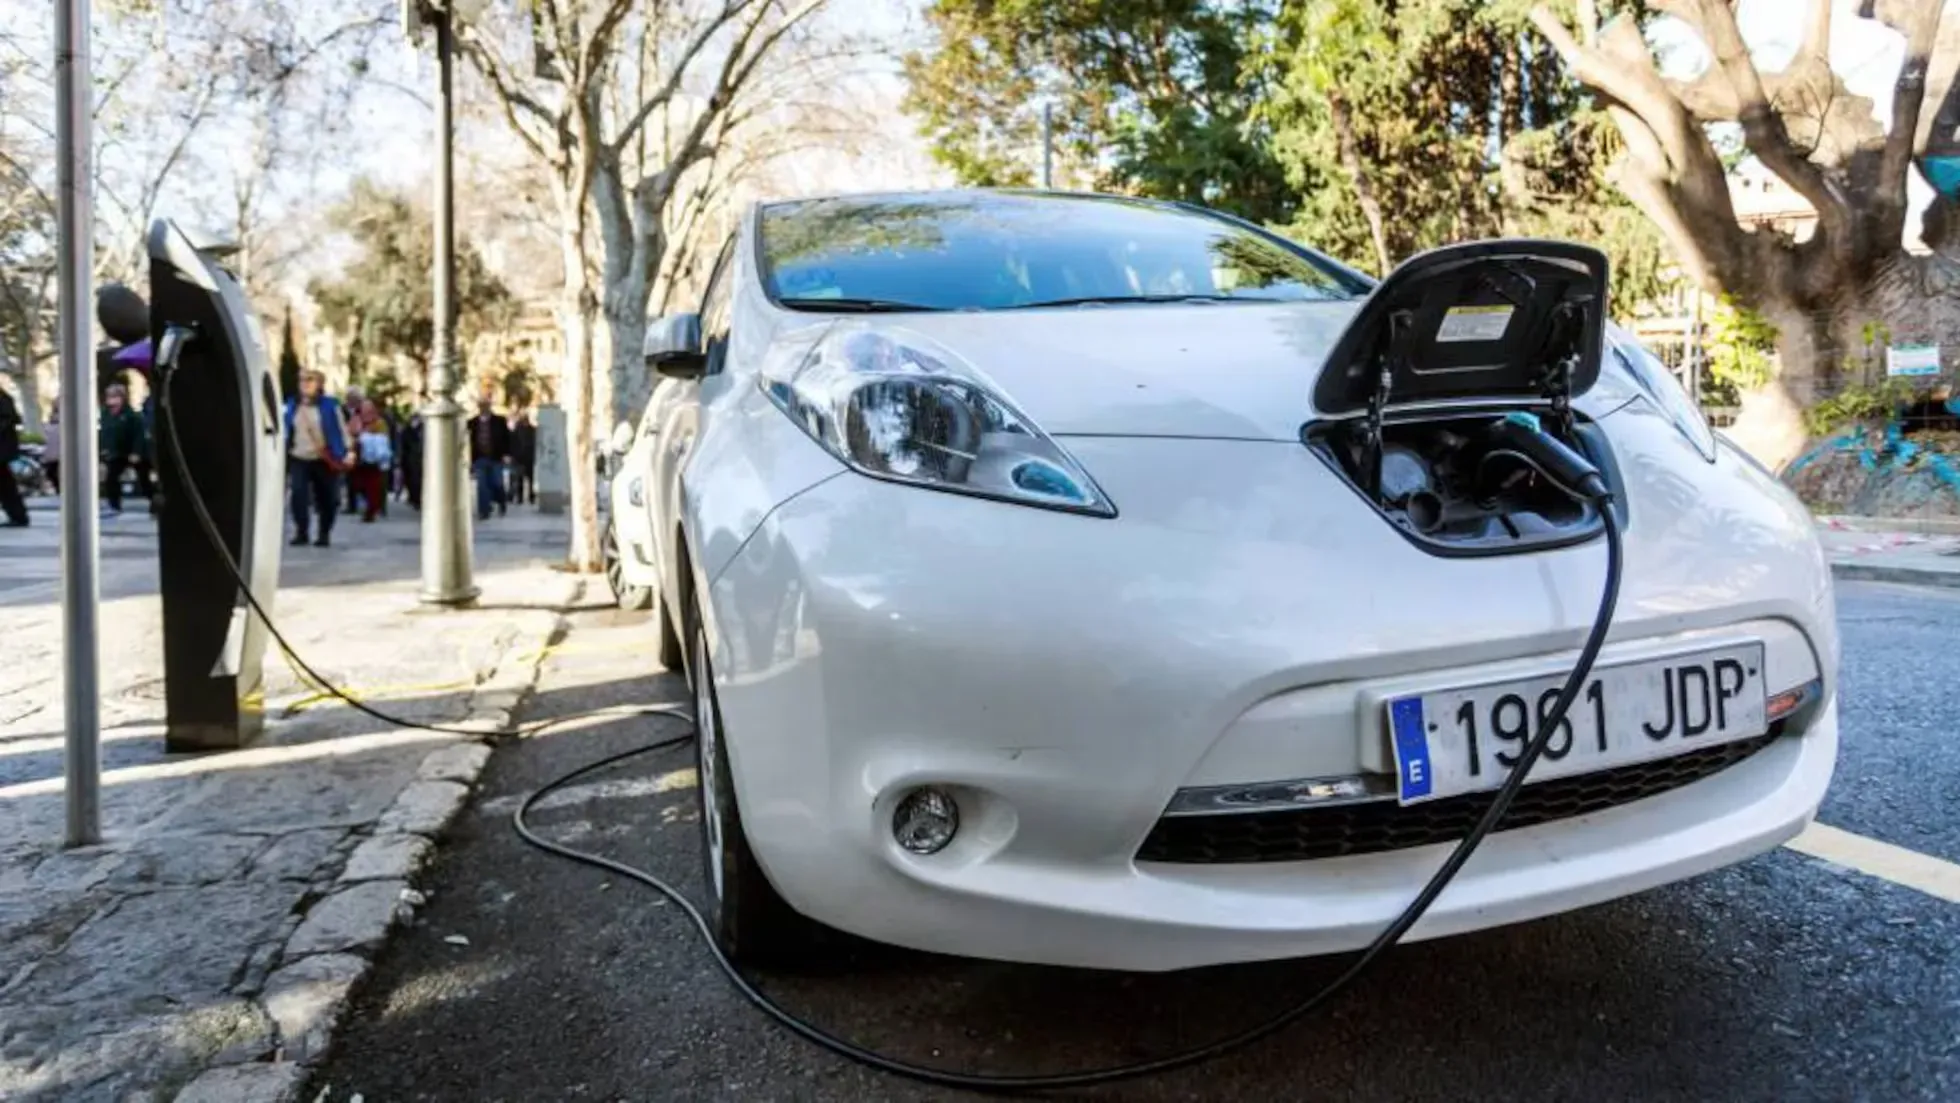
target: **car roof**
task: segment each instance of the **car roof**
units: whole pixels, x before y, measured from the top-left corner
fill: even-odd
[[[763,209],[808,203],[846,201],[865,202],[914,201],[926,202],[985,196],[1005,196],[1105,202],[1165,209],[1186,208],[1184,204],[1151,198],[1099,192],[1056,189],[1005,187],[961,187],[957,188],[907,189],[830,193],[763,200],[756,205]]]

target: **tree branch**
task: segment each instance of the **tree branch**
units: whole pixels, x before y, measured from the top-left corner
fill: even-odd
[[[588,75],[597,72],[603,60],[612,54],[614,37],[633,5],[631,0],[613,0],[602,13],[592,35],[586,41],[579,55],[579,73]]]
[[[1902,221],[1906,198],[1906,176],[1918,129],[1918,123],[1925,97],[1929,63],[1943,5],[1924,0],[1912,14],[1914,20],[1908,33],[1906,54],[1895,85],[1890,130],[1886,138],[1881,163],[1877,196],[1882,202],[1897,209],[1897,218]]]
[[[1736,119],[1741,123],[1747,148],[1766,166],[1783,179],[1818,212],[1820,233],[1835,252],[1846,253],[1852,248],[1852,203],[1819,166],[1795,149],[1782,118],[1768,102],[1761,78],[1742,39],[1733,9],[1726,0],[1652,0],[1653,8],[1686,21],[1704,39],[1736,99]]]
[[[1631,19],[1614,19],[1597,37],[1598,47],[1582,47],[1560,20],[1542,4],[1532,9],[1531,21],[1552,45],[1577,81],[1635,114],[1651,133],[1666,161],[1666,176],[1685,201],[1732,221],[1733,217],[1723,166],[1690,112],[1659,77],[1640,32]]]
[[[744,28],[725,59],[713,93],[676,151],[678,159],[685,165],[694,162],[693,148],[704,141],[708,130],[727,109],[734,95],[748,83],[755,69],[787,33],[822,6],[827,0],[804,0],[801,6],[790,12],[749,51],[750,42],[766,17],[769,5],[762,6]]]
[[[1613,172],[1614,182],[1663,232],[1678,257],[1702,285],[1714,289],[1731,289],[1750,278],[1737,261],[1744,251],[1743,233],[1736,220],[1724,169],[1694,117],[1659,77],[1641,34],[1629,19],[1616,20],[1596,36],[1597,46],[1583,46],[1547,6],[1539,4],[1529,13],[1534,26],[1551,44],[1575,79],[1605,101],[1607,112],[1628,146]]]
[[[615,138],[615,149],[623,150],[653,112],[671,100],[695,60],[713,36],[745,8],[749,7],[756,0],[725,0],[721,9],[703,24],[683,48],[663,84],[637,108]]]
[[[1858,13],[1861,18],[1873,19],[1904,35],[1909,35],[1916,19],[1923,9],[1930,7],[1936,9],[1942,6],[1939,0],[1860,0]]]
[[[1804,36],[1798,52],[1799,56],[1812,58],[1828,62],[1830,29],[1832,20],[1833,0],[1811,0],[1811,6],[1805,22]]]
[[[457,36],[464,56],[488,81],[510,128],[532,153],[545,163],[558,166],[562,159],[557,151],[563,143],[549,144],[522,121],[527,117],[541,121],[556,135],[563,135],[566,122],[518,86],[509,69],[495,49],[466,32]]]

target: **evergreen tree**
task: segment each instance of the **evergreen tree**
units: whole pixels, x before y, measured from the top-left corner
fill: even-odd
[[[284,316],[282,344],[278,367],[278,378],[282,395],[289,396],[297,395],[299,388],[299,377],[302,371],[302,365],[295,343],[290,306]]]

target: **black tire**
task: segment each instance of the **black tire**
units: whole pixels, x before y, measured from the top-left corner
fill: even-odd
[[[795,968],[811,966],[824,929],[793,910],[772,887],[746,841],[733,784],[705,635],[697,619],[690,626],[691,660],[690,669],[697,720],[696,757],[701,796],[701,837],[706,905],[703,910],[722,950],[737,964]]]
[[[604,568],[609,587],[619,608],[627,610],[642,610],[651,606],[653,595],[652,588],[627,585],[624,577],[623,554],[618,542],[615,524],[609,519],[602,538],[602,556]]]

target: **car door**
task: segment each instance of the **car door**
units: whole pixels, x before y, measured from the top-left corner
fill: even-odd
[[[699,426],[699,384],[698,380],[664,379],[657,390],[660,415],[652,458],[652,485],[655,489],[655,532],[667,599],[679,602],[678,559],[675,546],[680,514],[680,476],[693,449]],[[718,255],[699,308],[706,376],[719,372],[726,357],[733,301],[735,235],[731,235]]]

